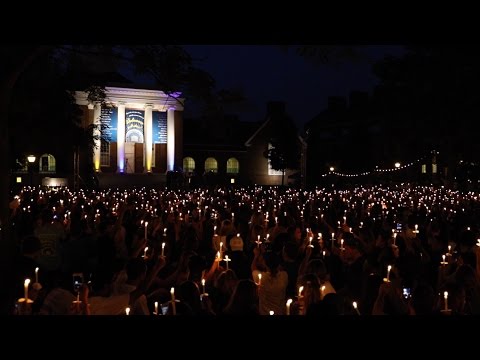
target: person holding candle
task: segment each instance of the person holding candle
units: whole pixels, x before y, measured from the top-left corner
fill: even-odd
[[[288,276],[286,272],[280,268],[281,257],[273,251],[269,251],[262,255],[260,253],[260,249],[254,248],[255,257],[252,263],[252,275],[253,279],[258,279],[258,275],[262,273],[262,286],[260,286],[258,290],[259,294],[259,313],[262,315],[268,315],[272,309],[277,315],[285,315],[286,291],[288,283]],[[263,259],[266,267],[266,271],[261,271],[261,259]]]
[[[238,281],[236,285],[235,289],[222,313],[222,314],[226,315],[243,316],[254,316],[259,315],[258,302],[258,292],[257,285],[252,280],[248,279],[243,279]]]

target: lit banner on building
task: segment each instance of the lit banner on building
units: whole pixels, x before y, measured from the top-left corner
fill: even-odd
[[[144,143],[144,110],[128,110],[128,108],[125,112],[125,127],[126,131],[125,140],[127,142]]]
[[[152,116],[153,138],[153,143],[163,144],[167,144],[167,112],[152,111]]]
[[[103,134],[107,140],[108,139],[111,142],[117,142],[118,115],[117,108],[103,108],[102,106],[100,119],[103,129],[104,127]]]

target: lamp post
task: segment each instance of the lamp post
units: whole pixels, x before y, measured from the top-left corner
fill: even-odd
[[[35,163],[36,159],[35,155],[31,155],[27,156],[29,172],[30,174],[30,186],[33,186],[33,164]]]

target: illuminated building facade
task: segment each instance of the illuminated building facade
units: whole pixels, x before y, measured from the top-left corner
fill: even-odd
[[[129,174],[152,173],[163,173],[173,170],[182,165],[183,153],[183,100],[179,93],[167,94],[158,90],[112,87],[105,87],[106,93],[105,106],[99,102],[93,103],[88,99],[88,93],[81,91],[75,91],[76,103],[83,109],[83,123],[85,127],[93,124],[98,125],[95,135],[100,135],[105,141],[99,138],[95,140],[95,146],[93,156],[93,164],[95,172]]]

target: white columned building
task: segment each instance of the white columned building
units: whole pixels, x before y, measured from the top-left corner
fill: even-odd
[[[150,103],[145,105],[144,129],[145,156],[145,172],[152,173],[152,154],[153,138],[152,115],[152,111],[153,107]],[[168,147],[168,142],[167,145]]]
[[[86,124],[104,125],[102,136],[109,139],[109,144],[102,144],[100,140],[96,140],[93,158],[94,171],[125,173],[148,173],[155,172],[159,173],[171,170],[183,164],[175,164],[182,159],[182,152],[180,148],[183,143],[183,131],[182,116],[184,99],[180,97],[179,93],[169,94],[156,90],[113,87],[105,87],[106,93],[105,103],[109,106],[103,106],[99,103],[91,104],[88,99],[87,93],[82,91],[75,91],[76,104],[85,107]],[[99,129],[94,134],[100,135]]]
[[[95,139],[94,142],[94,153],[93,158],[94,156],[93,162],[95,171],[100,171],[100,159],[101,143],[100,139],[101,131],[100,133],[101,115],[101,104],[97,102],[94,104],[93,119],[93,123],[95,127],[93,131],[93,135]]]

